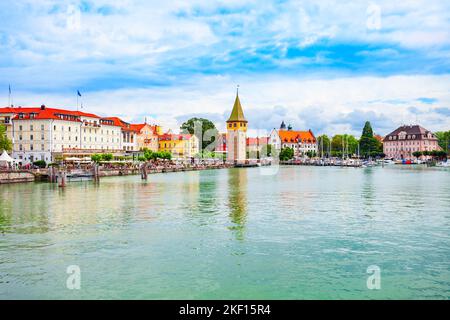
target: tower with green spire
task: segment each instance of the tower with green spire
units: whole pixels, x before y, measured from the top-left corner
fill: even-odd
[[[247,126],[248,122],[245,118],[239,97],[239,93],[237,89],[236,98],[234,104],[231,114],[227,122],[227,160],[231,162],[242,162],[246,160],[246,150]]]

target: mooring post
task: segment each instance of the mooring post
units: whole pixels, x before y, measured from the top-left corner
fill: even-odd
[[[145,163],[141,165],[141,179],[143,180],[147,180],[147,166]]]
[[[99,165],[97,164],[95,164],[93,170],[94,168],[94,180],[95,182],[99,182]]]
[[[66,185],[66,181],[67,175],[66,171],[60,171],[58,176],[59,180],[59,187],[65,187]]]

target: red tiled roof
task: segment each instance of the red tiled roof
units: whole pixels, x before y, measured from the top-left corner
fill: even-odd
[[[143,127],[145,127],[146,124],[145,123],[143,124],[130,124],[130,128],[135,131],[138,132],[140,132],[141,131]]]
[[[91,113],[87,113],[79,111],[65,110],[66,109],[49,108],[45,107],[44,109],[35,107],[6,107],[4,108],[0,108],[0,113],[14,113],[14,120],[30,119],[30,114],[34,114],[33,119],[61,119],[60,115],[66,116],[79,117],[84,117],[99,118],[99,116]],[[80,119],[62,119],[69,121],[80,121]],[[23,118],[19,118],[19,114],[23,114]]]
[[[112,120],[115,126],[120,126],[124,131],[128,131],[139,132],[132,127],[133,125],[130,124],[117,117],[105,117],[101,119]]]
[[[300,141],[302,142],[315,143],[316,141],[315,137],[311,131],[299,131],[283,130],[279,130],[278,133],[282,143],[296,143]]]

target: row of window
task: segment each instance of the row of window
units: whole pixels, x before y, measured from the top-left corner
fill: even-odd
[[[237,128],[237,123],[235,122],[233,123],[229,123],[228,126],[230,128]],[[239,127],[244,127],[244,129],[247,125],[246,123],[240,122],[239,125]]]
[[[19,125],[18,127],[19,131],[23,131],[23,125]],[[30,125],[30,127],[29,131],[34,131],[34,125]],[[41,128],[42,131],[45,130],[45,126],[43,123],[40,128]],[[116,134],[114,130],[111,130],[111,134],[113,135],[117,135]],[[54,124],[53,130],[55,131],[57,130],[57,126],[55,125]],[[70,132],[71,132],[71,126],[67,127],[69,133]],[[108,135],[110,134],[109,130],[106,130],[106,134]],[[61,131],[64,131],[64,126],[61,126]],[[76,126],[75,128],[75,132],[78,132],[78,128]],[[89,133],[92,133],[92,129],[90,127],[89,129]],[[101,131],[102,136],[104,133],[103,128]],[[86,133],[86,128],[84,128],[83,132]],[[94,133],[98,133],[96,129]],[[5,122],[6,124],[6,119]],[[117,134],[119,134],[118,132]]]

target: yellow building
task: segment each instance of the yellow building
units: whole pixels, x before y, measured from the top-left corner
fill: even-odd
[[[245,119],[242,107],[240,101],[238,93],[237,93],[235,101],[232,112],[227,122],[227,135],[226,139],[227,151],[227,161],[234,162],[244,162],[247,156],[246,152],[247,128],[248,121]]]
[[[199,142],[198,138],[194,135],[188,134],[177,134],[167,133],[159,136],[159,151],[165,151],[169,152],[176,158],[186,158],[193,157],[199,153]]]

